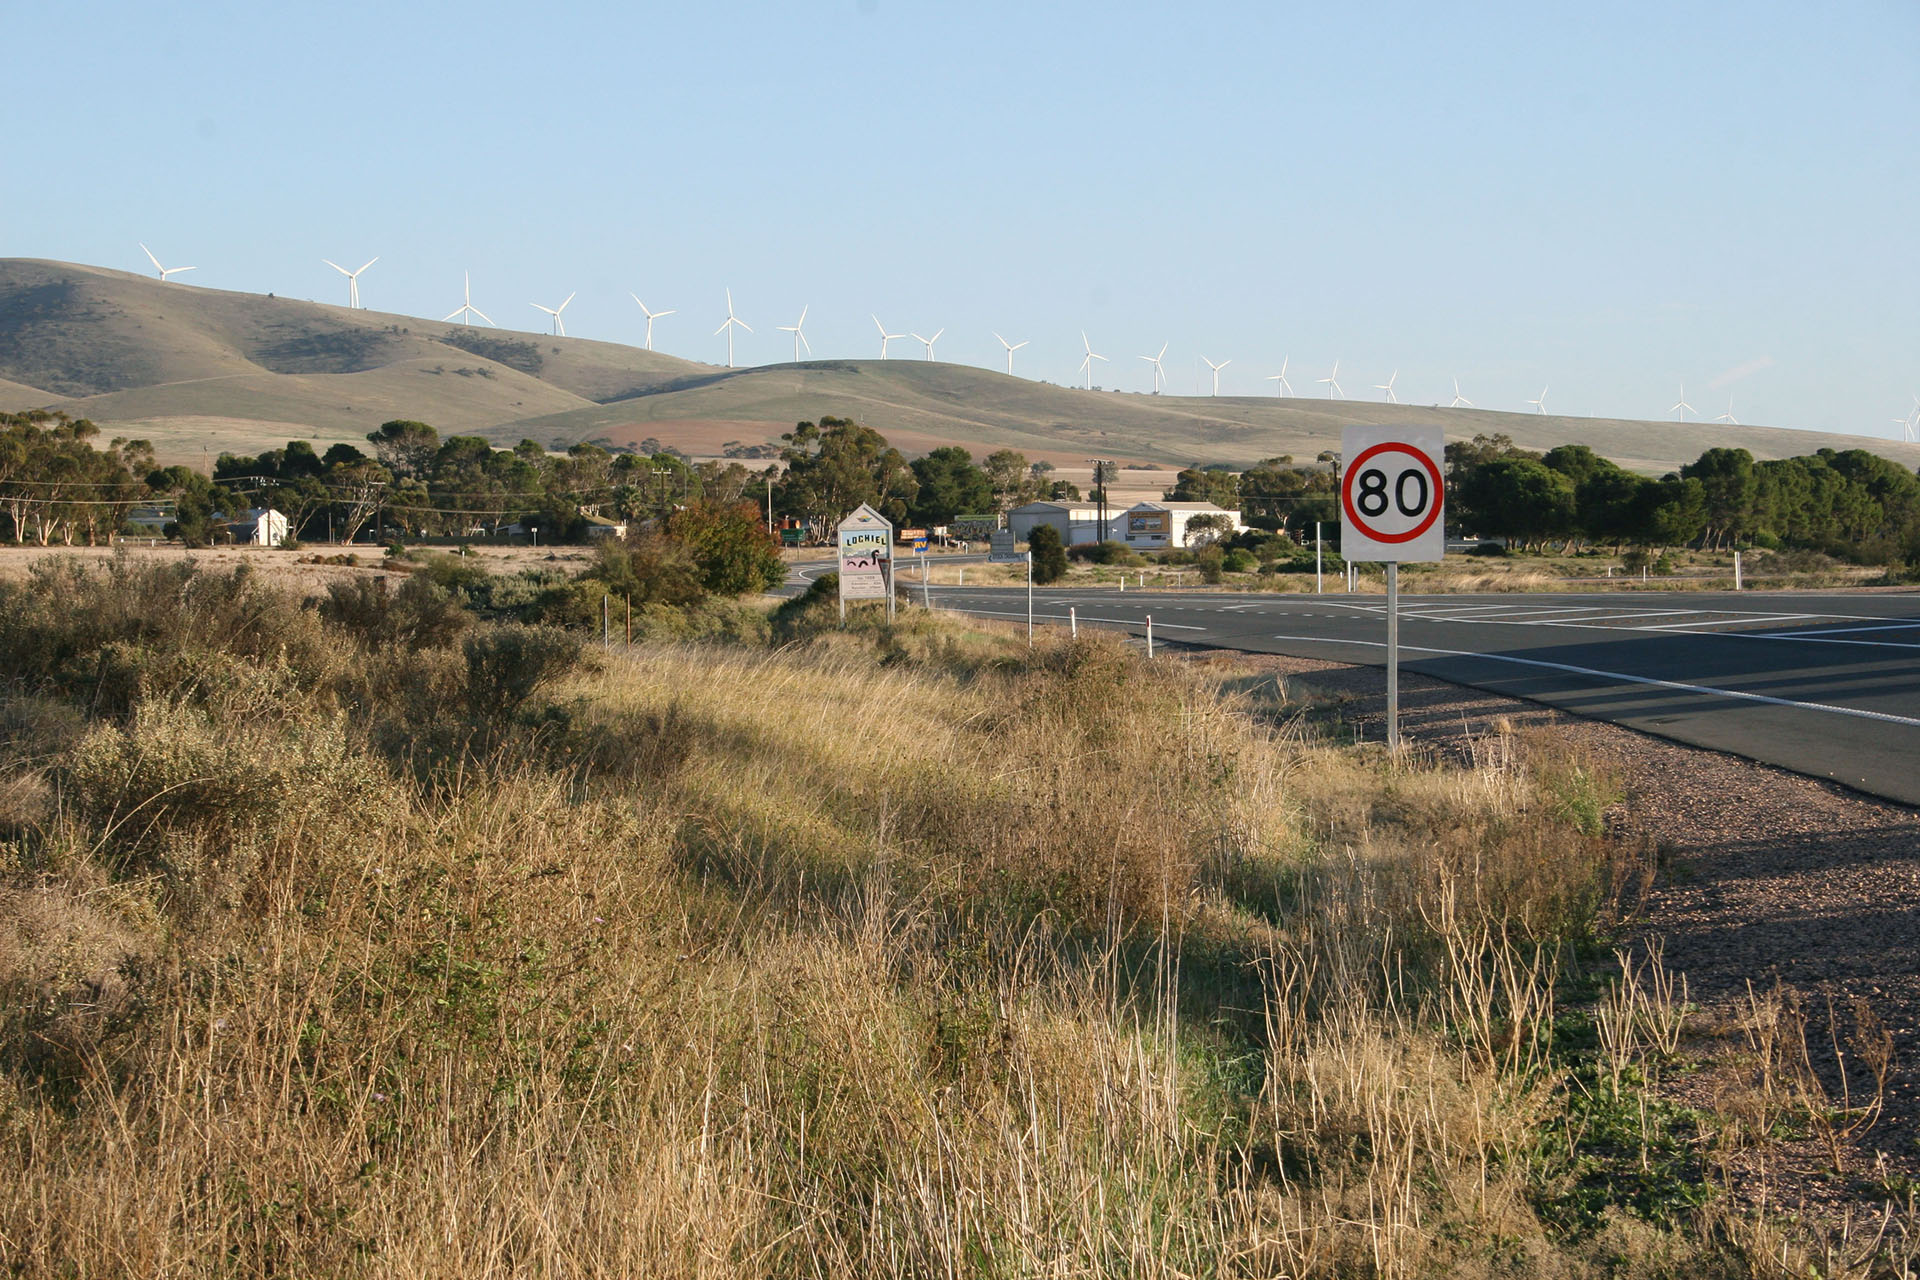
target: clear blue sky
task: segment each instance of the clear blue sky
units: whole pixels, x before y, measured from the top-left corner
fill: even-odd
[[[146,270],[141,240],[193,285],[345,301],[345,282],[320,262],[381,259],[361,280],[367,307],[438,318],[460,304],[461,270],[471,268],[475,303],[504,327],[543,331],[547,306],[579,291],[565,318],[571,335],[639,343],[645,322],[628,293],[679,313],[657,323],[659,349],[719,363],[725,287],[754,334],[738,336],[739,364],[786,361],[800,307],[816,357],[878,354],[873,312],[898,332],[944,330],[940,359],[1004,368],[995,332],[1032,343],[1015,357],[1021,375],[1077,384],[1083,329],[1099,353],[1098,385],[1144,390],[1161,343],[1174,392],[1201,386],[1200,355],[1225,360],[1223,394],[1271,394],[1282,356],[1301,395],[1338,359],[1345,392],[1362,398],[1396,369],[1403,401],[1446,402],[1454,374],[1477,405],[1519,410],[1547,384],[1551,411],[1660,418],[1684,387],[1703,418],[1732,409],[1742,421],[1894,436],[1920,385],[1920,6],[1908,0],[1847,3],[1372,5],[933,4],[883,0],[733,4],[133,4],[10,4],[1,23],[19,73],[0,130],[0,253]]]

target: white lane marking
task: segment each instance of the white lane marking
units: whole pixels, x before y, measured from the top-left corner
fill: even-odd
[[[1507,655],[1432,648],[1402,644],[1402,651],[1483,659],[1607,679],[1624,683],[1644,685],[1797,709],[1822,712],[1883,722],[1920,727],[1920,719],[1864,709],[1787,699],[1774,696],[1668,680]],[[1350,640],[1328,640],[1323,638],[1275,635],[1273,639],[1294,642],[1346,644],[1385,649],[1385,642]]]
[[[1809,629],[1796,632],[1785,632],[1769,633],[1769,638],[1796,638],[1802,636],[1811,636],[1815,637],[1873,631],[1920,629],[1920,620],[1893,622],[1873,626]]]
[[[1145,627],[1146,619],[1125,619],[1079,616],[1078,621],[1086,623],[1112,623],[1121,625]],[[1029,616],[1023,611],[1017,612],[989,610],[973,608],[959,610],[972,615],[1009,617],[1023,619]],[[1205,627],[1155,621],[1154,626],[1156,631],[1165,629],[1206,630]],[[1046,614],[1034,613],[1036,621],[1044,618],[1066,621],[1066,614]]]

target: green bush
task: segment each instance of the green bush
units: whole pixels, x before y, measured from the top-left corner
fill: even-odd
[[[1056,581],[1065,575],[1068,567],[1067,555],[1058,530],[1047,524],[1038,524],[1030,531],[1028,541],[1029,551],[1032,561],[1032,579],[1035,584],[1046,584]]]
[[[1209,584],[1219,584],[1224,576],[1226,555],[1218,546],[1210,545],[1199,550],[1194,557],[1194,562],[1198,568],[1203,581]]]
[[[327,620],[345,628],[367,646],[398,646],[414,649],[440,647],[454,643],[472,622],[464,592],[439,585],[428,572],[406,577],[396,589],[389,591],[387,578],[366,576],[328,584],[328,598],[321,603],[321,613]]]
[[[577,635],[551,627],[500,624],[467,637],[462,646],[467,672],[465,695],[469,711],[478,716],[504,719],[524,705],[537,690],[571,672],[581,659],[582,644]]]
[[[1227,573],[1243,573],[1252,572],[1257,566],[1258,562],[1252,553],[1243,549],[1236,548],[1224,553],[1222,566]]]

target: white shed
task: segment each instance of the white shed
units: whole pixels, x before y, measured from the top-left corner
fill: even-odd
[[[287,516],[270,508],[254,508],[244,512],[229,523],[229,532],[236,543],[272,547],[281,546],[290,536],[290,523]]]
[[[1101,528],[1099,507],[1093,503],[1049,501],[1044,500],[1029,503],[1011,510],[1008,514],[1008,527],[1019,541],[1027,541],[1033,528],[1041,524],[1051,524],[1060,534],[1063,544],[1069,546],[1097,543],[1113,537],[1111,532]]]

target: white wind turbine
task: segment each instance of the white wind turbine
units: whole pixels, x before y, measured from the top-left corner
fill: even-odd
[[[923,337],[916,333],[910,335],[913,339],[921,342],[925,345],[926,351],[925,359],[931,362],[934,358],[934,344],[944,332],[944,326],[930,337]]]
[[[794,357],[794,362],[799,364],[801,348],[804,344],[808,357],[812,356],[810,344],[805,338],[803,330],[804,320],[809,306],[803,303],[803,309],[798,320],[794,326],[775,326],[780,331],[792,332],[795,336]]]
[[[882,341],[881,358],[884,359],[888,358],[888,344],[891,340],[907,338],[908,334],[889,334],[879,320],[874,316],[874,321],[880,333]]]
[[[1083,373],[1085,382],[1085,389],[1091,390],[1091,363],[1096,360],[1105,362],[1109,358],[1092,352],[1090,344],[1083,330],[1083,346],[1085,353],[1080,369]]]
[[[1537,413],[1544,414],[1544,405],[1550,385],[1544,386],[1540,397],[1525,402],[1535,407]]]
[[[1374,384],[1374,388],[1385,392],[1387,401],[1398,404],[1397,396],[1394,389],[1394,385],[1397,380],[1397,368],[1390,377],[1388,384]]]
[[[1010,343],[995,331],[994,335],[1005,349],[1007,358],[1007,372],[1010,377],[1013,373],[1013,352],[1029,344],[1030,340],[1024,340],[1018,343]]]
[[[1680,398],[1668,411],[1676,414],[1675,421],[1684,421],[1686,413],[1698,413],[1685,399],[1683,380],[1680,385]]]
[[[1461,394],[1456,374],[1453,378],[1454,398],[1448,407],[1475,407]]]
[[[1728,404],[1726,412],[1713,420],[1717,423],[1723,423],[1731,425],[1739,425],[1737,418],[1735,418],[1732,408],[1732,398],[1729,394]]]
[[[492,327],[494,322],[471,304],[470,272],[463,272],[464,291],[462,307],[442,319],[444,323],[469,315],[476,316]],[[463,319],[461,323],[471,323]]]
[[[531,303],[535,308],[548,314],[552,317],[553,327],[553,335],[558,336],[566,336],[562,314],[565,308],[578,293],[569,293],[569,297],[557,307],[550,308],[537,303]]]
[[[1159,353],[1151,356],[1144,355],[1137,357],[1150,363],[1153,371],[1153,394],[1160,394],[1162,386],[1164,374],[1162,363],[1165,353],[1170,343],[1164,343]]]
[[[139,246],[155,267],[160,279],[165,282],[171,275],[198,269],[194,267],[175,267],[171,268],[163,267],[155,255],[142,242]]]
[[[652,351],[653,333],[653,323],[656,319],[677,313],[671,309],[656,312],[650,311],[642,301],[630,291],[630,295],[646,316],[647,322],[645,345],[645,350]]]
[[[1344,394],[1337,381],[1338,363],[1337,359],[1328,377],[1316,380],[1317,383],[1329,385],[1329,399],[1338,398],[1344,399]]]
[[[726,292],[727,304],[727,318],[719,328],[715,330],[716,335],[724,331],[727,337],[727,367],[733,367],[733,328],[737,326],[751,333],[751,328],[735,316],[729,287]]]
[[[1201,360],[1207,364],[1212,374],[1212,395],[1218,397],[1218,377],[1220,370],[1226,367],[1231,363],[1230,359],[1216,364],[1202,354]]]
[[[357,283],[357,277],[379,260],[377,256],[355,271],[349,271],[330,260],[323,259],[324,263],[347,277],[349,289],[348,302],[349,309],[358,309],[360,305]]]
[[[1282,371],[1275,375],[1270,375],[1266,380],[1276,381],[1276,397],[1290,397],[1294,394],[1290,383],[1287,378],[1287,368],[1290,357],[1283,357]]]
[[[1916,442],[1916,438],[1920,433],[1920,395],[1914,395],[1915,408],[1902,418],[1893,420],[1902,430],[1904,439],[1908,442]]]

